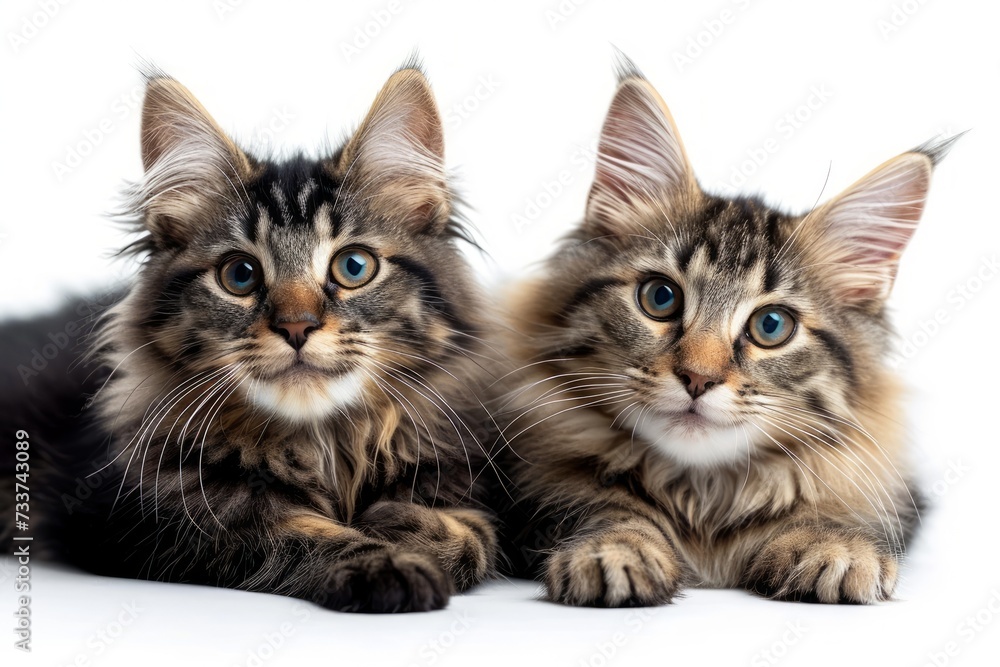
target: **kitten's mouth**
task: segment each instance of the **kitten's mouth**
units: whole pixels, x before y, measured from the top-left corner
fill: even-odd
[[[283,369],[259,376],[261,380],[275,382],[279,382],[292,380],[333,379],[350,373],[352,369],[345,366],[339,366],[331,368],[323,368],[299,358]]]
[[[750,447],[745,430],[738,423],[728,419],[707,414],[705,406],[689,406],[685,408],[670,410],[653,410],[632,422],[633,432],[640,435],[653,447],[680,464],[690,466],[712,466],[740,461]]]
[[[692,401],[686,409],[672,410],[657,410],[661,417],[676,424],[679,427],[685,427],[693,430],[701,428],[706,430],[724,428],[732,425],[728,422],[724,423],[709,415],[704,407],[700,407],[696,401]]]
[[[364,376],[361,370],[346,368],[325,369],[298,361],[278,373],[262,378],[247,389],[247,397],[252,403],[288,420],[301,423],[323,419],[359,401],[364,394]]]

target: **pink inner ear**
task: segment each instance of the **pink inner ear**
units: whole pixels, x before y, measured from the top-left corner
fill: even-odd
[[[867,175],[818,211],[820,235],[811,242],[815,262],[833,267],[829,279],[837,284],[842,295],[851,300],[882,299],[887,296],[897,273],[899,258],[912,237],[922,214],[929,183],[931,164],[925,155],[908,153],[887,162]]]
[[[687,176],[688,168],[681,143],[665,108],[656,94],[645,81],[633,79],[623,82],[613,101],[602,130],[594,189],[604,197],[626,201],[638,196],[663,196],[679,185]]]

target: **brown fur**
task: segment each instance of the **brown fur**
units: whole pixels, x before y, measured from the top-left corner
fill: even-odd
[[[277,162],[256,158],[234,144],[187,89],[157,72],[150,78],[143,114],[143,180],[131,188],[128,205],[140,239],[131,248],[143,258],[135,283],[99,325],[93,356],[110,372],[82,429],[86,445],[101,439],[100,455],[87,451],[76,457],[82,462],[106,455],[99,472],[108,482],[69,520],[64,541],[73,560],[101,573],[224,586],[307,598],[337,610],[379,612],[436,609],[446,605],[450,594],[481,582],[493,573],[498,543],[479,476],[488,463],[484,444],[490,419],[479,398],[486,380],[476,359],[483,357],[482,332],[490,327],[482,297],[457,242],[466,238],[445,177],[441,121],[428,82],[417,69],[404,68],[389,78],[360,127],[342,150],[316,160],[299,157]],[[338,257],[362,250],[376,268],[357,284],[343,276]],[[247,290],[233,289],[223,274],[235,258],[258,277]],[[300,341],[282,327],[302,324]],[[100,552],[102,561],[86,562],[91,552]],[[46,514],[60,516],[61,508],[54,504]]]
[[[882,361],[889,335],[881,304],[895,274],[895,264],[920,215],[935,151],[908,153],[882,167],[815,212],[802,216],[781,214],[752,199],[725,200],[702,192],[695,183],[673,120],[652,87],[633,70],[625,72],[603,131],[597,174],[585,220],[533,280],[520,287],[507,304],[513,331],[504,344],[520,366],[504,406],[509,471],[519,493],[522,525],[516,539],[530,572],[545,580],[550,598],[570,604],[609,606],[665,604],[684,586],[743,587],[770,597],[869,604],[892,596],[906,542],[916,525],[918,504],[908,489],[909,472],[898,381]],[[635,292],[651,274],[673,280],[683,292],[683,315],[660,322],[642,314]],[[770,349],[752,343],[746,322],[757,309],[775,304],[795,312],[796,328],[787,343]],[[702,374],[716,383],[699,397],[684,392],[687,373]]]

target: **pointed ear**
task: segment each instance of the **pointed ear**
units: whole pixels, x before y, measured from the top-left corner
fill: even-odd
[[[252,171],[249,159],[222,130],[189,90],[171,78],[157,76],[148,80],[141,120],[141,150],[145,175],[138,191],[136,207],[143,211],[146,227],[161,246],[188,243],[202,226],[215,219],[226,205],[239,201],[240,183],[250,177]]]
[[[860,306],[868,305],[877,310],[889,295],[897,272],[900,257],[915,231],[925,205],[934,159],[932,155],[922,152],[908,152],[886,162],[852,185],[832,200],[807,215],[802,224],[801,238],[807,263],[826,271],[826,276],[841,298]]]
[[[629,74],[621,81],[603,126],[599,143],[596,173],[587,204],[586,221],[596,234],[617,234],[623,230],[632,231],[627,221],[664,208],[664,202],[676,197],[698,192],[698,187],[676,127],[668,108],[654,88],[644,79],[635,74]]]
[[[408,67],[393,74],[379,93],[361,125],[344,149],[334,169],[336,177],[374,213],[390,220],[412,224],[422,231],[436,232],[444,229],[452,212],[444,165],[444,143],[442,122],[429,83],[420,71]]]

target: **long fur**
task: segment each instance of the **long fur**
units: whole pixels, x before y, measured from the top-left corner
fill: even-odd
[[[552,600],[579,605],[618,606],[668,603],[684,586],[743,587],[772,598],[869,603],[892,596],[905,547],[918,522],[921,500],[912,492],[899,382],[883,361],[892,334],[883,307],[901,254],[920,217],[932,167],[944,150],[926,146],[890,161],[823,206],[803,215],[786,214],[751,198],[720,198],[698,188],[671,116],[652,86],[632,67],[626,67],[602,132],[597,172],[585,218],[532,279],[517,289],[507,307],[514,332],[504,343],[519,365],[506,377],[507,397],[501,404],[505,460],[519,496],[506,511],[521,572],[543,579]],[[763,306],[781,306],[794,315],[796,329],[786,344],[768,350],[751,342],[748,321]],[[674,282],[683,293],[683,309],[676,318],[659,321],[643,314],[638,298],[640,284],[658,275]],[[700,396],[685,389],[692,373],[712,381]]]
[[[486,308],[456,242],[465,235],[444,175],[442,126],[429,85],[420,71],[404,67],[389,79],[353,138],[332,156],[274,162],[247,154],[230,140],[186,88],[161,73],[151,73],[143,113],[143,179],[129,189],[126,212],[140,238],[129,250],[143,259],[136,280],[98,322],[88,342],[87,374],[46,373],[45,382],[59,383],[58,394],[26,416],[34,396],[9,378],[2,393],[4,430],[28,429],[50,492],[35,506],[42,545],[51,555],[103,574],[206,584],[291,595],[347,611],[411,611],[443,607],[451,593],[474,585],[492,574],[497,550],[494,524],[482,501],[491,424],[480,398],[485,382],[479,361],[489,355],[480,338],[490,327]],[[366,249],[379,265],[370,283],[353,290],[337,284],[330,271],[337,252],[356,247]],[[218,271],[234,251],[255,258],[264,281],[245,297],[225,291]],[[316,323],[300,350],[287,343],[279,325],[307,318]],[[7,325],[5,337],[32,338],[50,323]]]

